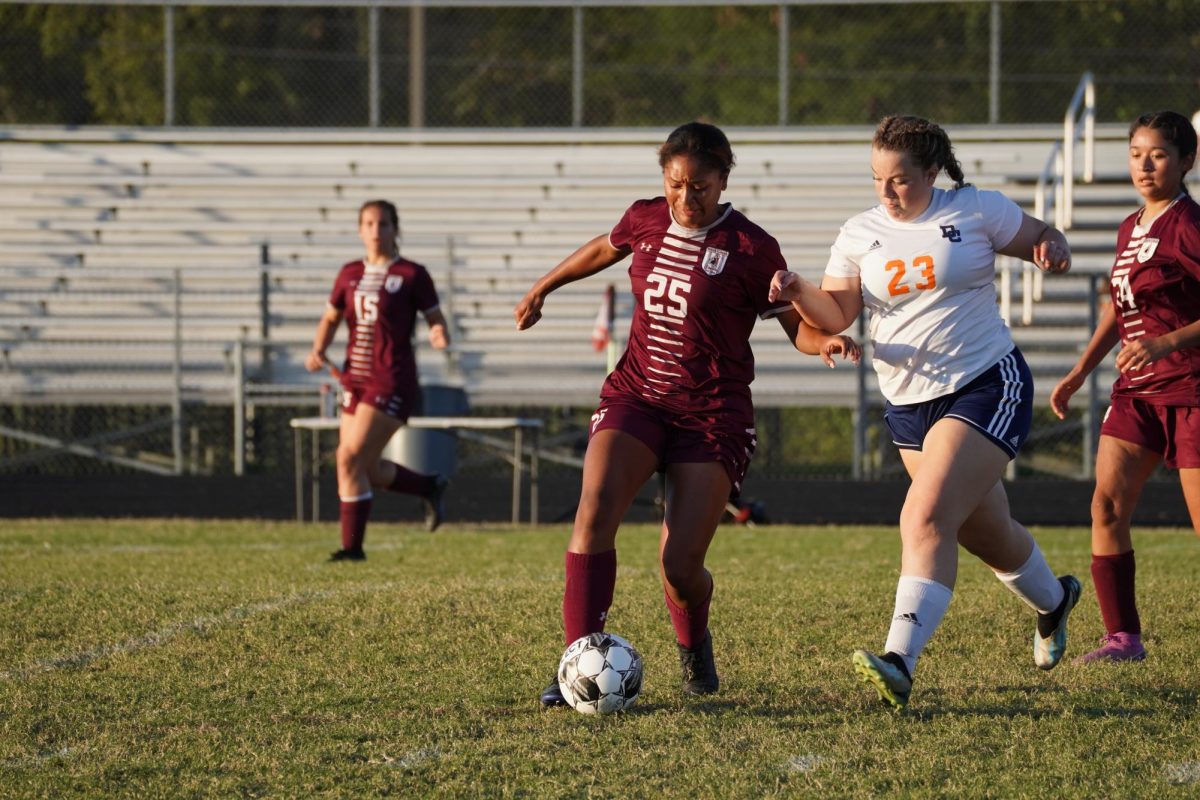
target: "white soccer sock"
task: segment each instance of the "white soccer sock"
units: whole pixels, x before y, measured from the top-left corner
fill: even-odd
[[[910,675],[913,675],[917,659],[945,614],[953,594],[951,589],[933,580],[901,575],[897,585],[894,614],[885,645],[885,651],[895,653],[903,659]]]
[[[1044,614],[1054,611],[1062,601],[1065,590],[1049,567],[1039,546],[1035,543],[1031,554],[1025,563],[1015,571],[1006,573],[995,571],[997,578],[1034,610]]]

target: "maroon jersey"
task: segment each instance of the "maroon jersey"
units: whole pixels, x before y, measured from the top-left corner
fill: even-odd
[[[1157,337],[1186,326],[1200,318],[1200,206],[1186,194],[1154,220],[1147,229],[1137,224],[1141,212],[1134,213],[1123,222],[1118,232],[1116,261],[1111,273],[1111,294],[1121,342],[1128,342],[1140,337]],[[1139,370],[1121,373],[1114,384],[1113,394],[1134,397],[1156,405],[1200,406],[1200,348],[1184,348]]]
[[[769,303],[767,297],[774,271],[787,269],[776,240],[728,205],[715,223],[703,229],[689,229],[674,223],[665,197],[634,202],[608,236],[612,247],[634,253],[629,269],[635,302],[627,350],[603,386],[601,398],[632,397],[668,410],[690,414],[733,413],[749,425],[754,421],[749,385],[755,376],[749,337],[756,319],[791,310],[791,304]]]
[[[398,257],[389,266],[366,265],[361,260],[346,264],[339,272],[328,303],[343,314],[349,329],[349,340],[342,372],[342,383],[348,387],[369,387],[382,393],[413,388],[417,385],[416,363],[411,342],[417,312],[427,313],[435,309],[439,302],[431,277],[422,265]]]

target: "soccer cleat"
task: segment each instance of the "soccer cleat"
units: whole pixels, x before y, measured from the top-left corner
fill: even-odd
[[[559,683],[557,673],[551,683],[544,688],[540,695],[540,702],[543,707],[567,706],[567,702],[562,693]]]
[[[692,649],[686,648],[677,642],[684,692],[693,695],[704,695],[717,692],[719,688],[719,677],[716,670],[713,655],[711,634],[706,631],[704,642]]]
[[[1066,651],[1067,641],[1067,619],[1078,601],[1081,593],[1080,583],[1074,576],[1066,575],[1058,579],[1064,590],[1064,597],[1058,608],[1049,614],[1039,614],[1033,642],[1034,647],[1033,654],[1035,663],[1040,669],[1047,670],[1053,669],[1061,660]]]
[[[1101,646],[1077,659],[1078,663],[1089,663],[1097,661],[1122,662],[1129,661],[1141,661],[1145,659],[1146,653],[1142,644],[1140,634],[1118,632],[1113,634],[1107,634],[1101,638]]]
[[[444,494],[450,480],[441,474],[437,474],[434,478],[434,486],[430,493],[422,498],[425,506],[425,526],[427,531],[434,532],[440,525],[444,515]]]
[[[881,700],[899,711],[907,705],[912,687],[912,679],[901,667],[860,648],[853,653],[852,660],[855,671],[863,681],[872,685],[878,693]]]
[[[362,561],[366,560],[365,552],[360,549],[354,550],[340,549],[330,554],[328,562],[349,561]]]

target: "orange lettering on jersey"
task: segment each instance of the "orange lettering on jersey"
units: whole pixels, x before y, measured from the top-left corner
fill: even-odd
[[[902,283],[906,270],[906,266],[904,262],[900,260],[888,261],[885,265],[885,270],[897,270],[888,285],[889,293],[893,297],[908,293],[910,288]]]
[[[934,262],[931,256],[927,255],[917,256],[913,261],[913,269],[919,269],[924,280],[913,285],[917,291],[924,291],[936,288],[936,279]],[[885,265],[885,270],[896,270],[888,285],[889,296],[895,297],[909,293],[911,288],[903,282],[906,271],[906,265],[904,261],[898,259],[889,261]]]

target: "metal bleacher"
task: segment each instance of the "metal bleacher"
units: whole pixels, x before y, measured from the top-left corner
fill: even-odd
[[[186,396],[218,403],[231,397],[236,341],[269,346],[270,357],[254,365],[259,379],[281,384],[315,383],[301,365],[337,267],[357,256],[356,210],[368,198],[389,198],[401,209],[402,253],[430,268],[454,328],[454,346],[448,355],[430,350],[420,329],[418,355],[423,381],[463,385],[475,405],[585,405],[593,403],[604,372],[604,356],[591,350],[590,331],[607,282],[618,285],[618,334],[626,328],[631,305],[622,265],[554,293],[538,326],[518,334],[511,309],[533,282],[583,241],[608,230],[632,200],[661,193],[652,133],[393,137],[339,134],[180,134],[167,131],[7,131],[0,148],[0,397],[44,402],[133,401],[169,386],[178,347]],[[841,221],[875,203],[867,165],[869,128],[827,131],[731,133],[738,160],[725,198],[777,237],[792,268],[817,280]],[[796,354],[773,322],[755,330],[756,403],[770,405],[847,404],[854,395],[856,375]],[[1053,130],[953,131],[968,179],[983,187],[1001,189],[1031,211],[1033,191]],[[1063,371],[1087,337],[1086,277],[1047,280],[1036,324],[1014,329],[1039,373]],[[1113,170],[1077,192],[1078,223],[1070,235],[1081,271],[1107,269],[1115,225],[1137,201],[1122,171]],[[1098,144],[1097,163],[1109,168],[1124,165],[1124,140],[1114,134]]]

